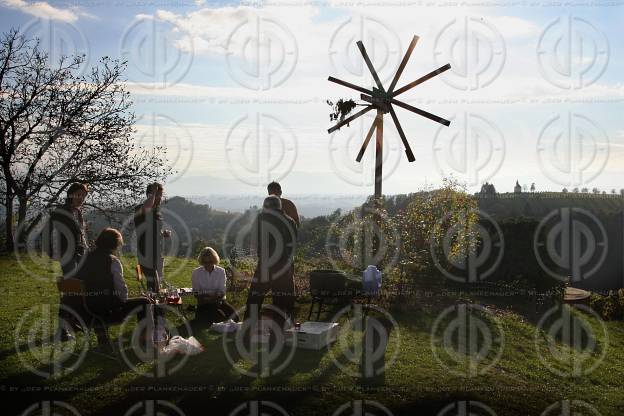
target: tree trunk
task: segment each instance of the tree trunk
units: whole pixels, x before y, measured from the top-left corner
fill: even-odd
[[[22,248],[26,241],[27,233],[25,227],[26,215],[27,213],[28,197],[22,196],[18,196],[18,215],[16,231],[17,229],[17,240],[18,248]]]
[[[14,246],[13,223],[13,201],[14,197],[11,192],[7,190],[5,198],[5,207],[6,211],[5,222],[5,239],[6,237],[5,245],[5,249],[9,252],[13,251]]]

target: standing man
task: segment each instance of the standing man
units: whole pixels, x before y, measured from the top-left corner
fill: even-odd
[[[77,275],[78,268],[87,252],[88,246],[86,238],[86,229],[82,209],[89,189],[86,184],[76,182],[69,186],[64,204],[59,206],[50,213],[50,245],[47,249],[51,257],[60,262],[63,278],[82,278]],[[56,340],[64,341],[74,338],[68,330],[74,321],[74,317],[67,312],[67,308],[77,309],[78,305],[72,297],[66,297],[61,294],[59,303],[65,307],[59,307],[59,325],[54,336]]]
[[[158,293],[163,277],[164,262],[163,253],[163,238],[170,237],[170,230],[163,230],[163,225],[162,216],[160,212],[160,206],[164,189],[162,184],[158,183],[153,183],[148,185],[146,191],[147,197],[144,203],[135,207],[134,221],[137,244],[137,260],[147,281],[147,287],[149,291]]]
[[[296,245],[297,229],[295,222],[291,217],[283,213],[280,198],[275,195],[271,195],[264,200],[262,213],[258,214],[253,230],[258,262],[249,291],[245,314],[245,319],[249,317],[252,308],[257,308],[257,317],[267,292],[271,291],[274,306],[280,309],[285,316],[275,316],[275,320],[280,326],[284,326],[284,318],[290,318],[293,312],[295,299],[293,265]]]
[[[50,221],[52,235],[50,253],[52,258],[59,261],[61,266],[62,272],[64,277],[74,277],[77,268],[80,263],[82,256],[86,254],[88,247],[86,239],[85,224],[82,211],[84,202],[88,192],[88,188],[86,184],[76,182],[69,186],[64,204],[58,207],[51,212]]]
[[[282,192],[281,185],[277,182],[273,181],[267,185],[268,195],[275,195],[280,198],[283,212],[288,216],[293,219],[297,227],[301,226],[300,225],[300,221],[297,209],[294,203],[290,200],[282,197]]]

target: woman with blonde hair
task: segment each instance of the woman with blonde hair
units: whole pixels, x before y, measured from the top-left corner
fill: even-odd
[[[227,280],[225,269],[219,266],[220,259],[218,254],[212,247],[204,247],[198,256],[198,262],[201,266],[193,270],[192,275],[192,288],[197,300],[198,305],[196,315],[196,319],[203,320],[210,323],[223,321],[229,319],[238,322],[239,318],[234,309],[226,300],[226,292]]]

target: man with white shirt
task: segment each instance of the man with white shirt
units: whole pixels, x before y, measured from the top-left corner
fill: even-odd
[[[88,253],[86,260],[80,269],[79,275],[84,282],[87,297],[86,302],[89,309],[92,313],[112,321],[123,319],[129,313],[136,312],[139,322],[148,319],[146,328],[150,331],[153,327],[153,316],[150,299],[146,297],[128,297],[128,288],[123,277],[123,267],[119,259],[114,254],[123,244],[122,236],[118,230],[111,228],[105,228],[99,235],[95,242],[95,249]],[[98,333],[98,339],[102,342],[101,338]]]
[[[209,323],[223,321],[229,319],[238,322],[239,318],[234,309],[226,300],[226,293],[227,279],[225,271],[222,267],[218,266],[220,259],[216,251],[210,247],[205,247],[200,253],[198,257],[198,262],[202,265],[192,271],[192,286],[193,292],[197,298],[198,307],[197,308],[196,319],[205,321]]]

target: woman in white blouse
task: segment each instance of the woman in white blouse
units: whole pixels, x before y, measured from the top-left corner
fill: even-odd
[[[211,323],[231,319],[238,323],[239,318],[234,309],[226,300],[227,277],[224,268],[218,266],[220,259],[216,251],[210,247],[206,247],[199,252],[198,261],[201,266],[193,270],[192,275],[192,288],[197,300],[198,307],[197,308],[196,319],[204,320]]]

